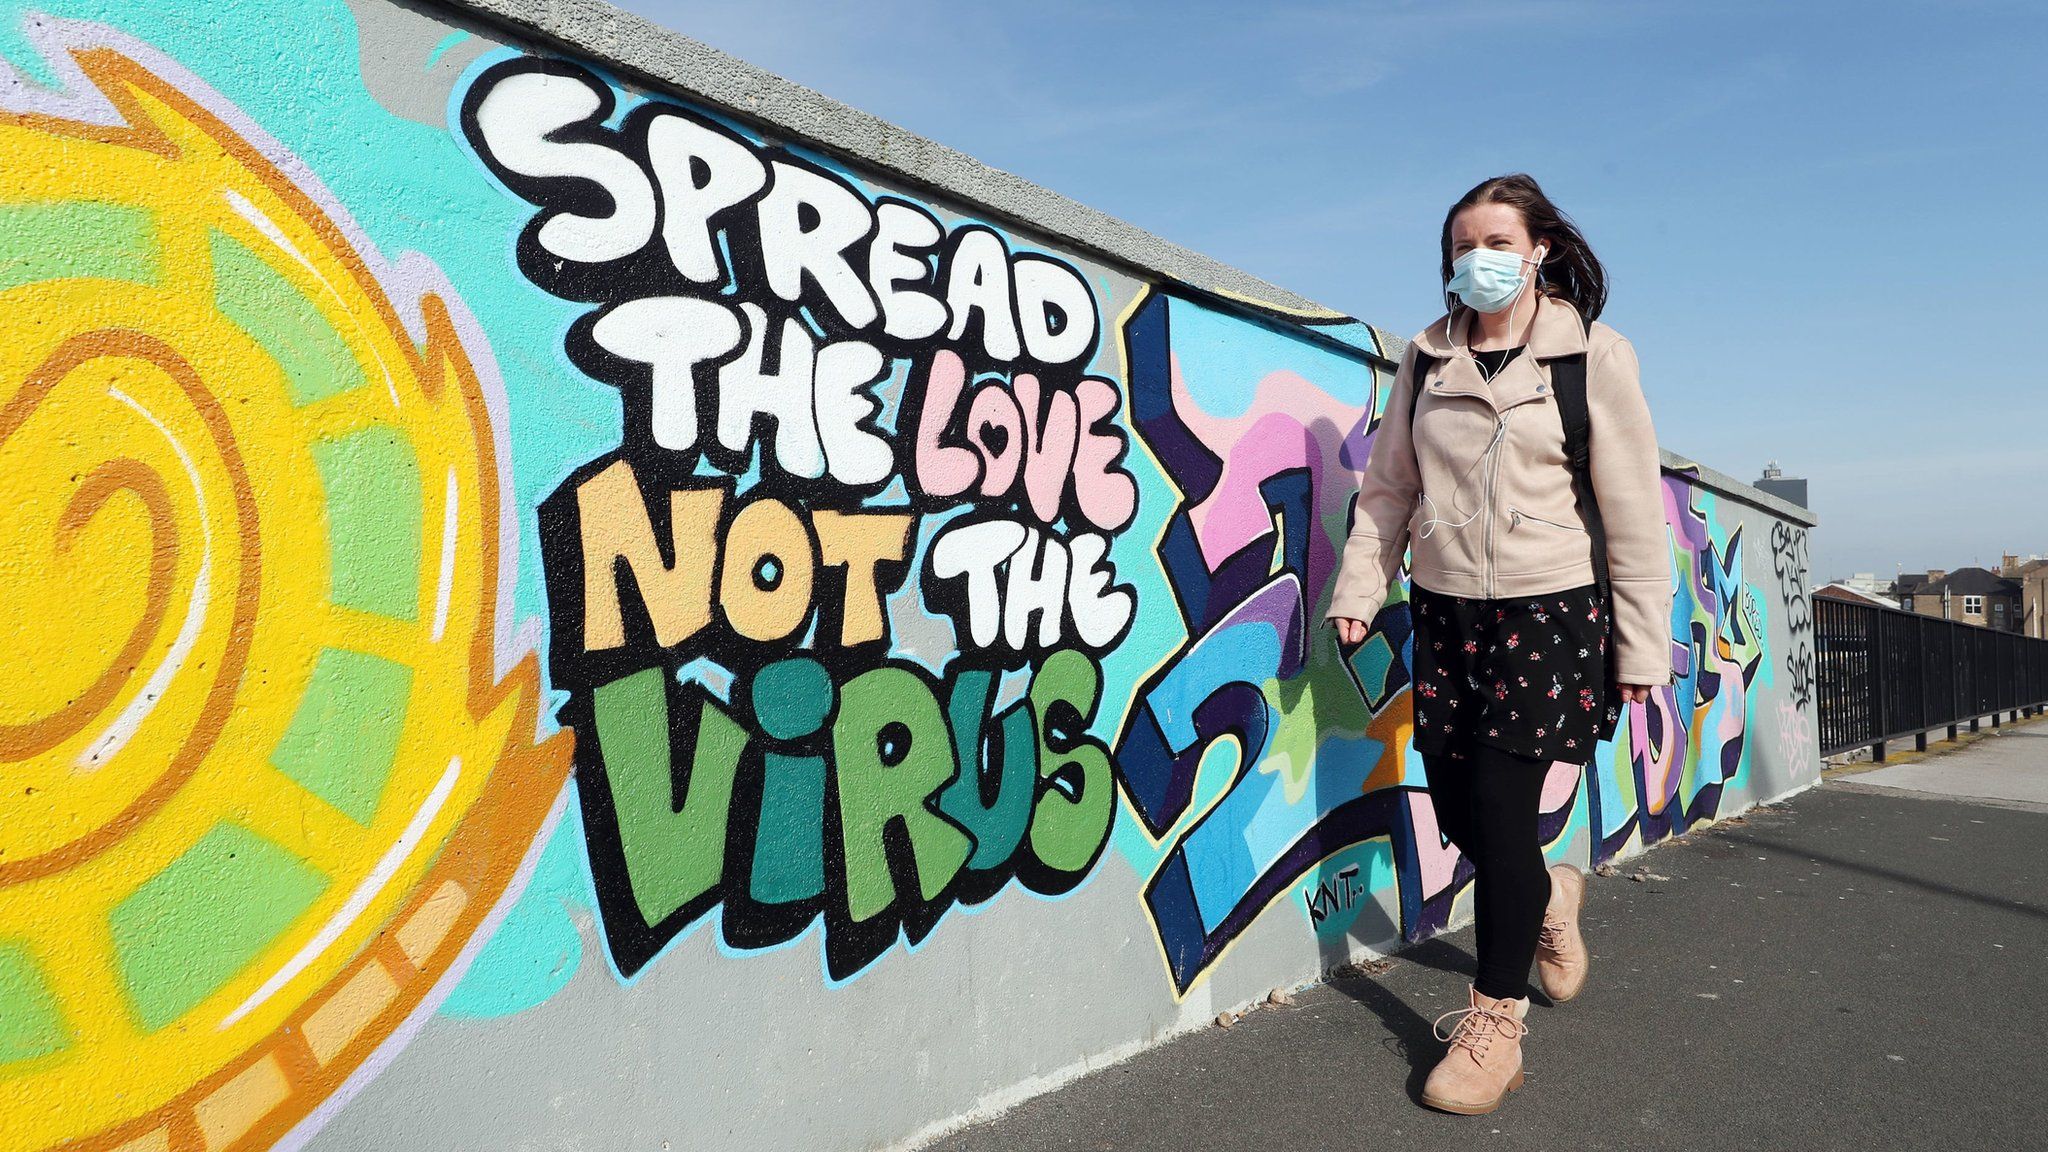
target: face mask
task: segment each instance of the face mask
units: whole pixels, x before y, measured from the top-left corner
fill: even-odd
[[[1453,276],[1446,287],[1470,308],[1490,315],[1505,308],[1517,298],[1526,280],[1524,265],[1540,266],[1546,250],[1539,245],[1533,258],[1523,257],[1516,253],[1484,248],[1473,248],[1453,263]]]

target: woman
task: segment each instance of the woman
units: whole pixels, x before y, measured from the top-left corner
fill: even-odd
[[[1491,1111],[1521,1082],[1531,961],[1553,1004],[1578,994],[1589,955],[1577,924],[1584,874],[1568,863],[1547,870],[1537,834],[1539,793],[1553,761],[1584,764],[1612,730],[1622,703],[1647,701],[1653,686],[1671,684],[1671,557],[1663,515],[1657,444],[1631,345],[1597,318],[1606,299],[1606,274],[1579,231],[1525,174],[1488,179],[1463,196],[1446,216],[1440,243],[1448,312],[1414,340],[1400,368],[1367,465],[1328,613],[1346,647],[1362,643],[1409,550],[1414,732],[1439,826],[1474,864],[1478,972],[1446,1051],[1424,1084],[1424,1103],[1468,1115]],[[1591,493],[1605,536],[1611,605],[1598,589],[1590,524],[1575,493],[1557,390],[1582,379],[1589,427]]]

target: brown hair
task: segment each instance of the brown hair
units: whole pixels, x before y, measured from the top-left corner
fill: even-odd
[[[1441,277],[1447,286],[1452,275],[1451,238],[1453,222],[1460,212],[1479,203],[1502,203],[1518,210],[1533,241],[1547,245],[1546,256],[1538,272],[1538,290],[1571,303],[1588,324],[1599,317],[1607,300],[1607,278],[1605,270],[1574,222],[1552,203],[1533,177],[1520,172],[1487,179],[1471,189],[1453,205],[1445,217],[1441,238]],[[1447,292],[1447,301],[1454,305],[1457,301]]]

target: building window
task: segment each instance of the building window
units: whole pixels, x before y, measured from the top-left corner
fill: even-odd
[[[1983,609],[1983,597],[1979,595],[1965,595],[1963,609],[1965,615],[1982,615]]]

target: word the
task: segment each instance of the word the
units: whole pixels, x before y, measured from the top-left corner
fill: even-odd
[[[931,575],[939,581],[959,580],[966,595],[943,600],[967,626],[961,644],[985,649],[1002,643],[1017,651],[1051,647],[1075,641],[1093,651],[1113,645],[1125,633],[1135,611],[1135,595],[1129,587],[1115,584],[1115,569],[1107,562],[1108,538],[1086,533],[1064,542],[1046,532],[1006,519],[949,524],[936,539],[930,555]]]

